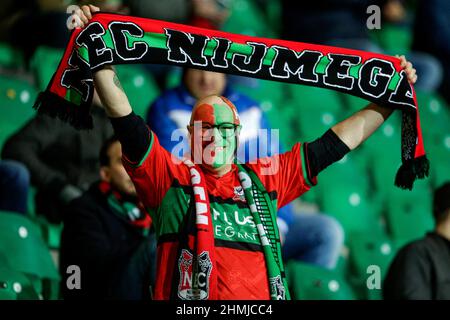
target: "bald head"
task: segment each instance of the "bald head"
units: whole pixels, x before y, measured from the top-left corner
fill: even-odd
[[[233,103],[223,96],[212,95],[199,100],[194,107],[191,115],[190,124],[192,125],[195,121],[199,121],[206,122],[212,124],[228,123],[232,123],[239,126],[240,122],[239,117],[236,108]]]
[[[219,176],[229,171],[234,160],[238,144],[238,138],[240,130],[240,121],[235,106],[225,97],[215,95],[211,95],[199,100],[193,109],[188,129],[191,137],[191,150],[195,163],[201,163],[205,169]]]

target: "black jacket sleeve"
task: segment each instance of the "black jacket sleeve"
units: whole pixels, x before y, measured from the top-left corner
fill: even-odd
[[[305,154],[307,163],[309,170],[308,169],[309,178],[311,179],[315,177],[324,169],[333,163],[339,160],[347,154],[350,150],[331,129],[329,129],[324,135],[314,141],[310,143],[305,143]]]
[[[122,152],[129,161],[133,163],[138,163],[143,158],[149,147],[151,142],[152,136],[149,129],[142,118],[133,112],[132,111],[129,115],[116,118],[110,118],[115,134],[122,146]]]

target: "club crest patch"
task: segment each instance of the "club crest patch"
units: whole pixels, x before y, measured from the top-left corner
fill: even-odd
[[[178,266],[180,274],[180,279],[178,289],[178,295],[180,299],[187,300],[204,300],[208,299],[210,283],[210,279],[212,268],[212,263],[208,252],[202,252],[198,257],[198,265],[197,272],[193,273],[194,269],[193,262],[193,257],[192,253],[185,249],[183,249],[178,262]]]

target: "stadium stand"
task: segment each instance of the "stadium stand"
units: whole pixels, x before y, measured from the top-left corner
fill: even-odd
[[[340,265],[333,271],[291,261],[286,268],[293,298],[311,300],[381,299],[380,289],[370,290],[366,285],[368,267],[375,265],[380,268],[382,279],[398,248],[408,241],[421,237],[434,226],[431,214],[432,189],[450,179],[450,106],[436,93],[418,92],[417,97],[419,103],[425,147],[431,163],[430,178],[416,183],[413,191],[402,191],[392,186],[400,161],[401,113],[395,112],[365,144],[319,175],[319,184],[301,198],[316,205],[323,211],[339,220],[347,234]],[[34,187],[29,196],[29,217],[24,217],[8,212],[0,212],[0,300],[43,299],[58,299],[58,271],[51,255],[58,252],[61,226],[50,224],[34,212]],[[250,81],[236,82],[237,89],[260,102],[273,128],[279,128],[282,145],[289,148],[297,141],[308,141],[320,136],[335,123],[366,105],[368,101],[328,90],[253,79]],[[59,62],[62,52],[59,48],[38,47],[29,64],[28,78],[21,76],[26,65],[21,52],[5,43],[0,43],[0,149],[6,139],[36,113],[31,107],[39,91],[45,89]],[[228,32],[274,38],[280,29],[280,1],[270,1],[264,13],[255,1],[233,0],[231,14],[222,29]],[[136,113],[144,117],[147,108],[160,91],[152,75],[140,65],[117,66],[119,77]],[[372,32],[372,39],[390,54],[406,53],[411,49],[412,33],[409,27],[386,23],[381,29]],[[168,74],[166,87],[175,87],[179,82],[180,72],[176,70]]]

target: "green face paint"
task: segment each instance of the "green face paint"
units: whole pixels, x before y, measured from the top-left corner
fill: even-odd
[[[210,157],[210,159],[204,159],[209,161],[205,161],[214,168],[219,168],[227,164],[232,164],[234,160],[235,152],[237,146],[236,143],[236,135],[234,134],[224,137],[217,127],[210,129],[209,138],[206,142],[207,145],[204,149],[204,153],[207,158]],[[234,118],[232,112],[228,106],[224,104],[213,104],[214,120],[214,125],[219,125],[228,124],[233,125]]]

